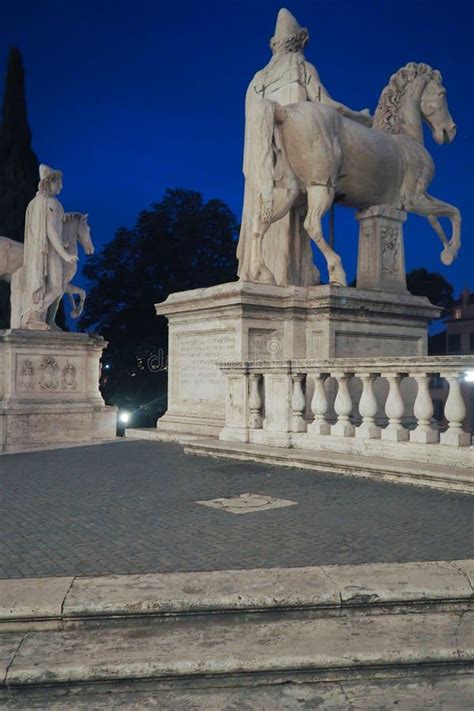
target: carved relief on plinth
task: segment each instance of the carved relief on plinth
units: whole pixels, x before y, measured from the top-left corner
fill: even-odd
[[[83,371],[80,360],[69,356],[53,356],[44,354],[34,355],[18,354],[16,364],[16,392],[21,393],[45,393],[80,392],[84,384]]]
[[[400,229],[397,227],[381,226],[382,256],[381,270],[383,275],[397,275],[399,271],[400,257],[400,244],[401,236]]]
[[[28,360],[23,361],[19,373],[21,386],[26,390],[30,390],[35,388],[35,375],[34,366],[32,361],[28,359]]]
[[[378,205],[359,211],[356,216],[360,224],[360,231],[357,279],[357,287],[363,289],[373,289],[401,293],[407,293],[404,258],[403,231],[403,224],[406,219],[406,213],[389,205],[383,206]]]
[[[65,390],[76,390],[78,386],[77,383],[77,370],[75,366],[71,363],[67,363],[62,370],[62,388]]]
[[[45,356],[42,360],[39,370],[40,372],[39,383],[41,390],[57,390],[59,386],[59,368],[56,358],[49,356]]]

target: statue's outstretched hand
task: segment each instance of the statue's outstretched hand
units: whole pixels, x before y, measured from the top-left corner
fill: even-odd
[[[63,256],[65,262],[73,264],[78,262],[78,256],[70,254],[66,252]]]

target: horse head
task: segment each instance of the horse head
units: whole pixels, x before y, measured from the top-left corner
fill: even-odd
[[[88,223],[88,214],[81,214],[78,224],[78,228],[77,237],[79,242],[83,248],[86,255],[90,256],[90,255],[94,254],[95,249],[91,238],[91,234],[90,227]]]
[[[450,114],[446,97],[446,90],[442,83],[442,78],[440,72],[436,70],[431,72],[431,75],[422,92],[421,99],[420,108],[423,119],[428,125],[432,132],[433,138],[438,144],[449,143],[453,140],[456,134],[456,126]]]
[[[423,135],[420,121],[425,121],[431,129],[434,140],[440,144],[452,141],[456,134],[456,126],[450,114],[446,99],[446,91],[442,83],[442,78],[440,72],[423,63],[410,62],[395,73],[382,93],[376,110],[373,124],[374,128],[393,134],[400,134],[405,133],[421,141]]]

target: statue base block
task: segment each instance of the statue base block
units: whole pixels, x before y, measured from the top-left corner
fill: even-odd
[[[102,338],[81,334],[15,330],[0,331],[0,452],[11,452],[74,444],[95,442],[113,439],[116,435],[116,408],[106,406],[99,391],[100,359],[106,343]]]
[[[354,356],[421,356],[427,354],[427,332],[429,321],[440,313],[426,298],[325,285],[312,287],[282,287],[241,281],[213,287],[171,294],[165,302],[156,305],[157,315],[166,315],[169,324],[168,389],[168,411],[157,423],[156,439],[184,440],[190,437],[218,436],[225,424],[226,382],[217,364],[230,361],[264,361],[306,358],[334,359]],[[148,439],[153,438],[149,429],[142,434]],[[140,431],[129,431],[135,439]]]

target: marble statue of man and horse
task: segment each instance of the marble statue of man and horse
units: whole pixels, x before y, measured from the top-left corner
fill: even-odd
[[[71,283],[77,271],[78,243],[87,255],[92,255],[94,251],[87,214],[75,212],[65,214],[55,196],[62,186],[62,176],[60,171],[54,171],[43,164],[40,168],[40,190],[28,207],[25,234],[25,245],[5,237],[0,237],[0,279],[11,283],[11,328],[32,328],[36,330],[61,330],[55,322],[56,313],[63,295],[67,294],[71,303],[70,317],[77,319],[83,311],[86,295],[84,289]],[[32,217],[37,201],[40,200],[41,217]],[[31,252],[35,258],[25,263],[25,251]],[[42,308],[29,308],[38,303],[38,293],[41,293]],[[42,239],[44,243],[39,251],[35,247]],[[33,320],[27,317],[31,313],[36,314]],[[33,289],[30,284],[35,284],[37,288]]]
[[[247,195],[250,189],[253,198],[245,204],[238,250],[240,279],[263,283],[309,285],[304,280],[285,282],[275,278],[275,271],[267,255],[272,253],[272,243],[268,241],[265,255],[264,238],[273,226],[296,209],[302,217],[304,230],[319,248],[327,262],[330,283],[347,286],[346,276],[340,257],[323,236],[321,220],[333,203],[361,209],[378,205],[385,205],[426,217],[443,244],[440,261],[449,266],[456,257],[461,244],[461,216],[456,207],[430,195],[427,191],[434,175],[434,163],[423,142],[423,122],[428,125],[436,142],[440,144],[451,142],[456,134],[456,126],[450,114],[440,72],[425,64],[411,62],[396,72],[382,92],[372,122],[361,112],[357,113],[319,93],[285,105],[274,99],[271,82],[262,89],[255,80],[249,89],[246,123],[252,125],[253,145],[246,133],[246,154],[254,156],[254,170],[244,168]],[[291,54],[301,54],[308,36],[288,10],[281,10],[278,17],[276,34],[287,38],[271,48],[286,63],[291,84],[303,81],[307,87],[312,76],[305,68],[304,58],[297,64]],[[448,239],[439,217],[448,217],[453,227]],[[299,71],[291,76],[291,65]]]

